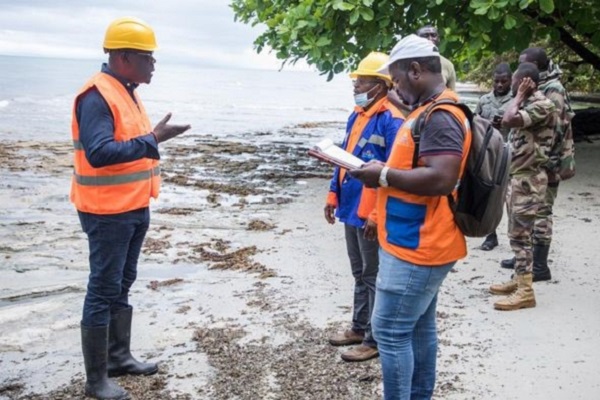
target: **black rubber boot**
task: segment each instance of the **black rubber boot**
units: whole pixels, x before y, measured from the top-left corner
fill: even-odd
[[[81,324],[81,329],[82,347],[87,380],[85,386],[85,395],[96,399],[105,400],[127,400],[131,398],[127,392],[111,379],[108,378],[107,371],[107,361],[108,327],[86,327]]]
[[[516,258],[514,257],[510,259],[508,259],[502,260],[500,264],[501,267],[503,268],[510,269],[514,269],[516,261]]]
[[[548,266],[548,262],[549,246],[535,244],[533,248],[533,282],[546,281],[551,279],[551,274],[550,270]]]
[[[153,363],[143,363],[138,361],[131,355],[130,348],[131,334],[132,312],[132,307],[128,307],[111,315],[111,319],[109,328],[108,363],[108,376],[112,377],[126,375],[150,375],[155,374],[158,370],[157,364]]]
[[[497,236],[496,232],[492,232],[494,233],[489,234],[484,241],[480,247],[480,249],[485,251],[489,251],[493,249],[498,246],[498,243]]]

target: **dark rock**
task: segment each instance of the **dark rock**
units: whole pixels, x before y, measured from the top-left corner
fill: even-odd
[[[595,135],[600,134],[600,108],[589,108],[574,111],[576,114],[572,121],[573,135],[575,141],[585,140],[586,136]]]

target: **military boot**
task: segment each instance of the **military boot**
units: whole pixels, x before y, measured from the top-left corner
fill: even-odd
[[[531,273],[516,276],[517,286],[517,290],[507,297],[494,303],[494,308],[498,310],[507,310],[505,311],[515,310],[523,308],[531,308],[536,306],[536,302],[532,285],[533,277]]]
[[[108,377],[115,377],[125,375],[152,375],[159,371],[156,363],[144,363],[137,360],[133,357],[130,350],[132,317],[132,307],[129,307],[112,314],[110,322],[109,331],[108,358]]]
[[[111,379],[107,375],[108,328],[108,326],[96,327],[86,327],[81,324],[81,331],[82,347],[86,374],[85,395],[96,399],[105,400],[126,400],[130,398],[127,392]]]
[[[502,268],[510,269],[514,269],[516,261],[516,259],[517,258],[513,257],[509,259],[502,260],[500,264]]]
[[[542,281],[546,281],[551,279],[551,273],[548,266],[548,262],[549,246],[539,244],[535,244],[533,248],[533,282]]]
[[[509,295],[517,290],[517,282],[513,275],[511,276],[511,280],[500,284],[491,285],[489,289],[490,293],[497,295]]]
[[[484,241],[480,247],[480,249],[485,251],[489,251],[493,249],[499,245],[496,232],[492,232],[494,233],[489,234]]]

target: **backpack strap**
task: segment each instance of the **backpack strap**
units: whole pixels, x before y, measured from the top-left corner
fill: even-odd
[[[413,160],[412,165],[413,169],[417,167],[419,155],[419,148],[421,133],[426,121],[437,106],[442,105],[450,105],[458,107],[466,116],[471,126],[473,125],[473,114],[469,107],[465,103],[460,103],[450,99],[441,99],[432,102],[417,118],[414,123],[413,129],[411,131],[413,141],[415,146],[415,150],[413,154]]]
[[[441,100],[434,101],[419,115],[415,121],[414,126],[411,132],[415,148],[413,155],[412,169],[416,168],[418,164],[420,139],[421,135],[421,131],[430,115],[438,105],[450,105],[458,107],[464,113],[468,120],[470,125],[473,126],[473,114],[469,107],[465,103],[460,103],[450,99],[439,99]],[[447,197],[451,210],[455,210],[456,207],[454,198],[452,194],[448,194]]]
[[[434,107],[440,103],[434,101],[418,116],[414,123],[411,133],[414,144],[414,149],[412,165],[413,169],[417,167],[419,155],[419,149],[421,133],[423,127],[424,127],[426,120]]]

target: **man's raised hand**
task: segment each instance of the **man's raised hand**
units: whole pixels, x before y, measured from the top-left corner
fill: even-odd
[[[153,132],[156,138],[158,143],[160,143],[171,139],[183,133],[191,128],[191,125],[177,125],[167,124],[173,114],[168,113],[155,127]]]

